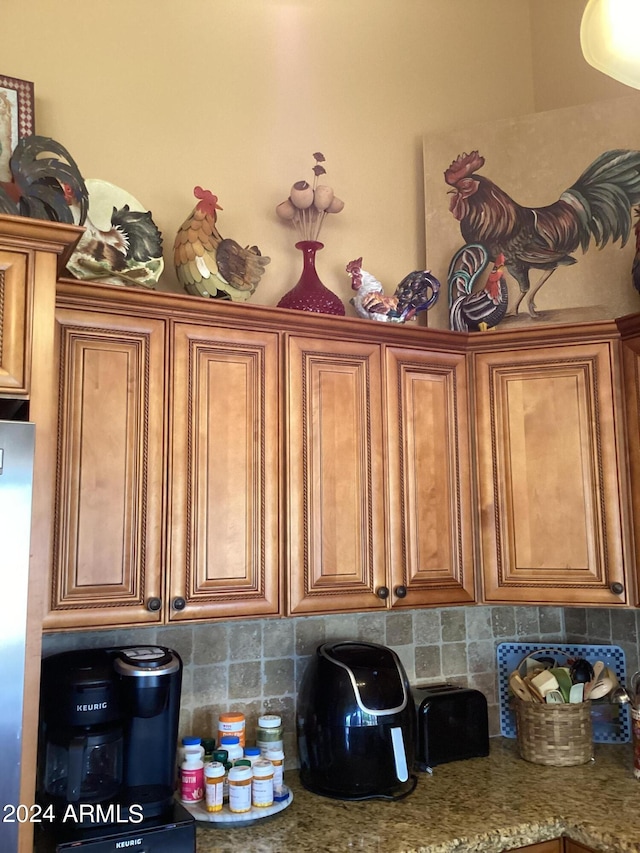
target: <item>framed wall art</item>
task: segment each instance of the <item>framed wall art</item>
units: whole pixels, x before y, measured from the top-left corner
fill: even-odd
[[[7,181],[11,180],[9,165],[11,155],[19,139],[35,133],[34,116],[34,83],[16,78],[0,75],[0,181]]]
[[[514,214],[500,190],[526,210],[536,209],[529,249],[543,230],[543,240],[559,251],[576,231],[579,217],[560,217],[557,210],[559,199],[573,200],[582,192],[595,212],[597,208],[606,215],[602,244],[597,240],[600,233],[589,218],[584,250],[579,243],[565,253],[569,259],[543,267],[539,254],[530,265],[530,288],[524,298],[516,276],[505,267],[503,280],[507,290],[507,311],[500,323],[499,329],[531,327],[546,323],[583,322],[611,319],[640,310],[640,295],[633,285],[631,273],[635,250],[634,227],[637,221],[640,142],[640,92],[619,98],[466,125],[435,132],[424,137],[425,208],[427,265],[443,284],[439,301],[429,313],[430,327],[451,328],[449,274],[450,266],[459,249],[475,240],[463,236],[464,192],[474,189],[476,180],[490,180],[497,189],[478,222],[490,224],[498,234]],[[634,166],[609,168],[614,159],[610,152],[630,151]],[[482,309],[482,305],[469,298],[467,316]],[[525,243],[518,250],[524,266],[528,262]],[[474,293],[484,289],[484,280],[478,275]],[[528,310],[530,294],[535,294],[535,313]],[[499,291],[491,297],[497,305],[505,302]],[[587,181],[585,173],[597,162],[598,168]],[[547,208],[546,222],[540,210]],[[459,156],[458,168],[450,169]],[[565,229],[561,234],[553,229],[558,227]],[[488,278],[491,264],[484,269]],[[459,184],[454,173],[461,172]],[[464,228],[467,235],[474,229]]]

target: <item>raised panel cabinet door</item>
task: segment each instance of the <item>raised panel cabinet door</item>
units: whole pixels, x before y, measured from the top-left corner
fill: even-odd
[[[465,356],[461,354],[431,353],[417,350],[386,347],[385,354],[387,406],[388,512],[390,543],[391,602],[393,607],[467,603],[474,601],[474,577],[468,399]]]
[[[624,341],[623,351],[625,406],[627,426],[629,468],[630,472],[632,497],[631,504],[632,519],[636,548],[640,548],[640,333],[636,329],[632,338]],[[636,560],[636,590],[635,605],[640,606],[640,561]]]
[[[30,278],[33,261],[27,252],[0,250],[0,394],[15,396],[28,395],[29,387],[29,371],[31,347],[31,310],[32,290]]]
[[[566,345],[519,351],[484,353],[476,355],[475,409],[481,544],[485,601],[494,602],[524,602],[614,605],[628,603],[624,580],[625,544],[628,540],[622,510],[624,484],[618,469],[621,432],[616,402],[619,367],[615,342],[596,341],[581,345]]]
[[[164,321],[91,311],[60,309],[56,312],[60,386],[59,398],[58,453],[52,587],[50,607],[45,622],[46,628],[134,625],[161,620],[164,462],[164,352]]]
[[[178,323],[172,328],[174,341],[170,430],[169,535],[169,619],[175,621],[220,617],[277,615],[280,611],[279,549],[279,439],[279,337],[277,333]]]
[[[379,345],[293,336],[288,340],[287,433],[286,442],[289,608],[293,615],[386,608],[385,529],[383,479],[385,446],[383,441],[381,387],[381,355]]]

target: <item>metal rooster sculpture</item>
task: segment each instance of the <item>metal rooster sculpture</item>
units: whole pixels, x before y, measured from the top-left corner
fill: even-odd
[[[236,301],[247,301],[254,292],[271,258],[262,255],[256,246],[242,247],[234,240],[222,238],[216,227],[217,210],[223,210],[218,204],[218,197],[209,191],[196,186],[193,193],[199,201],[178,232],[174,245],[174,266],[179,280],[189,294]]]
[[[489,254],[482,244],[468,244],[457,251],[453,258],[448,271],[448,278],[450,325],[454,331],[485,331],[498,325],[506,314],[508,301],[508,291],[503,270],[505,257],[501,254],[495,259],[493,267],[483,287],[473,291],[489,262]]]
[[[9,164],[12,177],[11,182],[0,182],[0,213],[54,221],[70,224],[84,224],[88,208],[88,192],[83,178],[74,160],[64,146],[50,138],[34,135],[21,138],[13,151]]]
[[[350,301],[360,317],[380,322],[403,323],[413,318],[417,313],[428,310],[437,300],[441,284],[428,270],[412,272],[403,279],[397,287],[393,296],[385,296],[383,286],[374,276],[362,269],[362,257],[347,263],[346,270],[352,281],[352,289],[357,291]]]
[[[444,173],[445,181],[453,188],[450,209],[459,223],[462,236],[467,244],[483,244],[492,258],[504,254],[506,268],[520,286],[520,296],[515,307],[515,314],[526,295],[530,315],[536,318],[535,296],[557,267],[576,263],[573,253],[579,248],[586,252],[592,240],[599,249],[609,242],[621,241],[623,247],[631,233],[631,207],[640,202],[640,150],[610,150],[603,153],[592,162],[572,186],[563,192],[558,200],[543,207],[531,208],[520,205],[495,183],[479,173],[486,161],[477,151],[460,155]],[[531,269],[543,270],[537,283],[531,287],[529,276]]]

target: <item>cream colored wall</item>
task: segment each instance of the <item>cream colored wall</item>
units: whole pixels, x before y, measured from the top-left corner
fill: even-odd
[[[587,0],[531,0],[531,29],[533,68],[535,92],[535,111],[542,111],[614,98],[618,98],[633,94],[635,90],[615,81],[588,65],[582,56],[579,39],[580,22]]]
[[[243,243],[256,243],[273,259],[253,300],[273,305],[298,278],[300,266],[293,233],[275,218],[274,206],[287,196],[292,181],[311,177],[312,152],[321,150],[327,158],[328,181],[347,204],[343,213],[327,221],[322,236],[327,245],[318,262],[322,279],[347,301],[351,289],[343,267],[351,259],[363,254],[365,266],[392,289],[405,273],[425,263],[421,137],[428,131],[531,112],[535,107],[528,0],[215,0],[67,0],[57,4],[47,0],[2,0],[2,73],[36,82],[36,130],[65,144],[86,176],[102,178],[128,190],[150,209],[163,234],[168,271],[161,286],[176,289],[170,251],[177,228],[193,206],[192,188],[199,183],[217,193],[224,210],[219,217],[220,232]]]

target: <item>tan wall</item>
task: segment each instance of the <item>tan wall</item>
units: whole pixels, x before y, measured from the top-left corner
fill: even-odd
[[[168,271],[162,287],[177,288],[169,256],[176,230],[193,206],[192,188],[199,183],[217,193],[224,209],[219,218],[220,232],[243,243],[257,243],[273,260],[253,300],[272,305],[298,279],[300,264],[293,233],[275,218],[274,206],[287,196],[292,181],[311,177],[312,153],[319,150],[327,157],[328,181],[346,204],[345,211],[327,222],[322,235],[327,245],[318,262],[323,281],[348,300],[351,287],[343,268],[350,259],[363,254],[366,267],[392,289],[405,273],[425,263],[421,138],[427,131],[530,112],[534,108],[528,0],[204,0],[65,0],[60,5],[47,0],[2,0],[2,73],[36,82],[36,131],[61,141],[75,157],[85,177],[102,178],[128,190],[150,209],[164,236]]]
[[[579,38],[580,22],[587,0],[529,0],[531,7],[531,31],[533,68],[535,92],[535,111],[542,111],[631,95],[635,90],[615,81],[588,65],[582,56]]]

